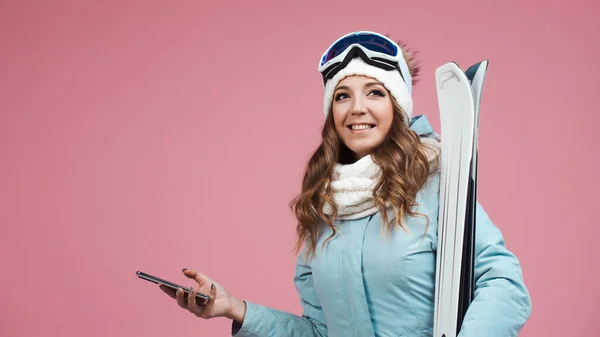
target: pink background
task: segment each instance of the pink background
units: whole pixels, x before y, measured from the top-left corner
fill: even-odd
[[[303,166],[317,143],[321,125],[322,85],[316,69],[319,56],[331,41],[342,34],[358,29],[375,30],[405,40],[419,55],[424,69],[414,94],[417,114],[425,113],[439,131],[439,122],[433,75],[436,67],[451,60],[465,67],[487,57],[491,64],[482,102],[479,199],[505,235],[508,247],[519,256],[533,301],[533,314],[520,336],[596,336],[600,294],[598,283],[598,223],[599,155],[597,99],[600,7],[596,1],[481,1],[327,1],[236,1],[138,1],[5,1],[0,4],[0,222],[3,230],[0,236],[0,335],[10,337],[33,336],[229,336],[230,321],[223,319],[203,321],[183,311],[152,285],[134,277],[138,269],[190,285],[180,273],[180,268],[197,268],[219,280],[236,296],[299,314],[300,308],[292,281],[294,226],[287,202],[299,191]]]

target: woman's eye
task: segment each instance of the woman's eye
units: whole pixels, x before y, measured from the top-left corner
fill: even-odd
[[[376,90],[371,91],[371,94],[374,94],[378,96],[384,97],[386,95],[381,91],[376,89]]]
[[[349,96],[343,93],[339,93],[341,94],[337,94],[335,97],[335,100],[338,101],[342,99],[344,99],[348,97]]]

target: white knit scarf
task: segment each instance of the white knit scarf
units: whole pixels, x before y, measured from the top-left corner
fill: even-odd
[[[379,165],[374,162],[370,154],[353,163],[344,165],[339,163],[335,165],[331,185],[333,199],[337,207],[337,214],[336,218],[341,220],[358,219],[375,213],[379,211],[373,197],[373,190],[381,176],[381,169]],[[427,154],[430,162],[434,157],[436,151],[439,156],[439,141],[428,138],[424,138],[420,141],[434,145],[434,152],[428,151]],[[332,209],[329,204],[325,204],[323,210],[325,214],[332,214]]]

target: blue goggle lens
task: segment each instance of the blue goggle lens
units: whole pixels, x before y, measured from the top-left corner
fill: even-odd
[[[372,51],[386,54],[392,56],[397,56],[398,51],[395,45],[385,38],[377,35],[363,33],[349,36],[339,41],[331,47],[321,62],[321,66],[345,51],[344,50],[353,44],[358,44]]]

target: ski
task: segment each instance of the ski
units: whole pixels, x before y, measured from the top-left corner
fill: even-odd
[[[477,189],[477,171],[479,128],[479,116],[481,97],[489,62],[485,60],[468,68],[464,73],[469,80],[472,91],[474,104],[474,116],[475,122],[473,148],[468,186],[466,210],[466,218],[463,242],[463,252],[462,259],[457,322],[457,334],[458,334],[468,308],[473,299],[475,283],[474,276],[475,245]]]
[[[436,262],[436,278],[434,324],[434,337],[455,337],[458,333],[467,309],[473,297],[474,283],[473,276],[474,256],[477,156],[479,109],[482,88],[488,64],[487,60],[471,66],[465,74],[455,62],[447,63],[436,70],[436,84],[440,114],[442,136],[438,246]]]

